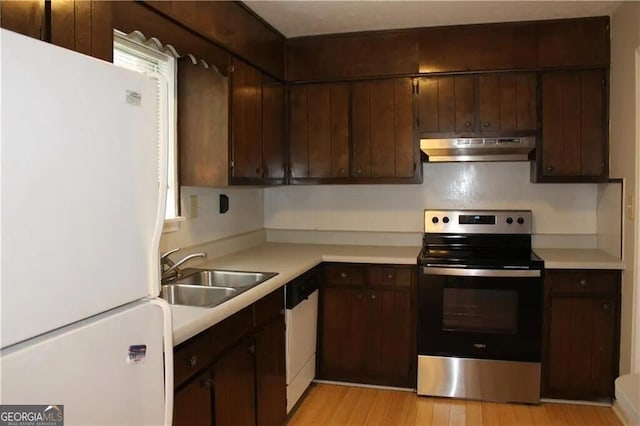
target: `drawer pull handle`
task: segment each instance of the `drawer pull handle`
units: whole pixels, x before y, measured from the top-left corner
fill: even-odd
[[[603,310],[608,311],[610,308],[610,304],[608,303],[604,303],[603,306]]]
[[[587,283],[585,279],[581,279],[579,282],[580,287],[584,287],[583,288],[585,287]]]
[[[196,365],[198,361],[198,357],[195,355],[194,355],[189,359],[189,363],[191,367],[197,366]]]

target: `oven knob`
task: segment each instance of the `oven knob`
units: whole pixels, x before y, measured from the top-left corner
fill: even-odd
[[[524,223],[524,219],[522,217],[518,217],[517,222],[518,224],[522,225]]]
[[[506,222],[508,224],[512,224],[513,222],[513,221],[512,217],[507,217]]]
[[[449,218],[445,216],[444,218],[443,216],[443,223],[449,223]]]
[[[438,217],[433,217],[432,219],[432,223],[437,224],[439,221]]]

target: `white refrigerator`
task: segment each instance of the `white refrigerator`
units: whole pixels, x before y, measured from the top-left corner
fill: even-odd
[[[112,64],[0,29],[0,404],[30,404],[52,406],[63,411],[65,425],[159,425],[171,423],[173,382],[171,324],[169,305],[157,297],[160,291],[158,248],[163,223],[166,194],[166,154],[161,141],[166,131],[158,126],[158,105],[165,100],[160,80],[119,68]]]

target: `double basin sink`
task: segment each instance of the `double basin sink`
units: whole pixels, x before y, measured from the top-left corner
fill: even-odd
[[[232,271],[207,269],[184,269],[180,278],[176,279],[173,283],[162,285],[160,297],[166,300],[169,304],[202,307],[214,307],[277,275],[276,273]]]

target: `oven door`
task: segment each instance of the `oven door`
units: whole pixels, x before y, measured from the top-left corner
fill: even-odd
[[[422,355],[516,361],[540,362],[541,356],[542,303],[542,279],[540,270],[499,270],[434,267],[423,267],[418,290],[418,353]]]

